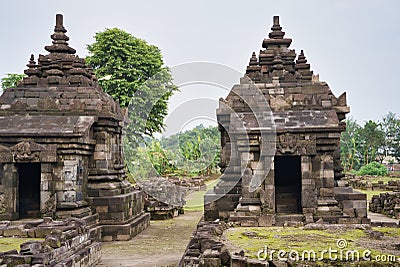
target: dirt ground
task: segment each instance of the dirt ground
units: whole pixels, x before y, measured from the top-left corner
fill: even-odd
[[[177,266],[183,254],[191,236],[202,215],[202,211],[191,211],[171,220],[161,221],[152,221],[148,228],[130,241],[118,242],[108,242],[102,243],[102,260],[98,266],[116,267],[121,266],[137,266],[144,267]]]

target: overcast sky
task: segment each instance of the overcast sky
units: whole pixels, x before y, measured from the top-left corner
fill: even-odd
[[[7,73],[20,73],[24,70],[30,54],[45,54],[44,46],[50,43],[50,35],[53,31],[56,13],[64,13],[64,24],[68,31],[67,35],[71,38],[70,45],[76,49],[79,56],[83,57],[87,54],[86,45],[93,42],[93,34],[107,28],[118,27],[159,47],[162,51],[165,63],[169,66],[196,61],[216,62],[244,72],[252,52],[260,50],[262,41],[270,31],[273,15],[280,15],[281,25],[287,36],[293,39],[291,47],[298,53],[303,48],[314,74],[320,74],[320,80],[326,81],[336,96],[346,91],[351,111],[351,115],[361,123],[369,119],[380,119],[385,114],[390,111],[400,114],[400,90],[398,83],[400,56],[400,1],[396,0],[368,1],[364,0],[354,1],[348,0],[326,1],[269,1],[181,0],[148,1],[92,0],[2,0],[0,6],[0,79]]]

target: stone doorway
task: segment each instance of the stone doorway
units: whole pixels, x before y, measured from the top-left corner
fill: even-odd
[[[275,175],[274,179],[275,183],[275,193],[276,213],[301,213],[301,156],[275,156],[274,165],[275,171]]]
[[[17,167],[19,176],[18,193],[19,199],[18,204],[19,218],[38,218],[41,216],[40,209],[40,191],[41,171],[41,167],[40,163],[24,163],[22,164],[18,164]]]

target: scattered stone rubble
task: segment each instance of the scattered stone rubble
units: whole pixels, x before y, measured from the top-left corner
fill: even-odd
[[[369,204],[369,210],[372,212],[384,214],[388,216],[393,218],[400,219],[400,192],[385,192],[387,193],[382,193],[379,195],[374,195],[371,200]]]
[[[172,218],[184,213],[184,209],[183,208],[186,203],[186,196],[191,193],[197,191],[206,190],[205,181],[209,179],[208,177],[169,177],[165,178],[161,177],[154,177],[139,182],[145,193],[144,205],[145,211],[151,213],[151,219],[155,220]]]
[[[144,191],[146,195],[145,196],[144,205],[145,211],[151,213],[151,219],[155,220],[162,219],[169,219],[178,216],[179,214],[183,214],[183,207],[185,204],[185,199],[187,192],[187,190],[181,186],[177,186],[169,180],[165,179],[161,177],[155,177],[139,182]]]
[[[357,189],[367,190],[394,191],[400,191],[400,179],[398,180],[391,180],[386,183],[383,182],[385,181],[380,181],[372,183],[372,182],[368,180],[375,178],[377,177],[371,176],[354,176],[346,175],[346,181],[348,181],[349,185]],[[395,176],[393,176],[393,178],[398,178]]]
[[[0,228],[0,237],[27,238],[44,238],[44,241],[29,241],[20,245],[20,252],[14,250],[0,253],[0,266],[55,266],[59,267],[66,266],[94,266],[99,262],[101,255],[101,247],[99,242],[94,241],[95,237],[99,233],[99,228],[88,228],[85,221],[77,218],[72,218],[61,221],[53,221],[50,217],[24,224],[18,224],[8,221],[2,221]]]

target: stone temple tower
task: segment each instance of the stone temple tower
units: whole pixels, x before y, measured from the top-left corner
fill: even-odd
[[[84,60],[75,55],[75,50],[68,45],[69,38],[63,25],[63,15],[57,14],[54,32],[51,36],[52,44],[44,47],[49,53],[45,55],[39,55],[37,63],[32,55],[25,71],[26,77],[14,88],[6,89],[0,99],[0,218],[4,220],[27,218],[52,217],[58,219],[73,217],[83,218],[94,229],[98,230],[98,238],[102,240],[128,240],[149,225],[149,215],[143,212],[142,190],[134,189],[126,179],[122,139],[125,126],[125,111],[107,94],[99,86],[91,68],[86,65]]]
[[[311,222],[321,219],[327,222],[355,223],[368,222],[366,215],[366,195],[354,191],[340,181],[342,169],[340,163],[340,137],[346,126],[343,121],[350,110],[346,103],[346,94],[336,97],[330,89],[327,83],[319,81],[318,76],[314,75],[303,50],[298,54],[290,47],[292,39],[286,38],[279,21],[279,17],[275,15],[269,37],[264,39],[259,54],[253,53],[241,83],[233,87],[226,99],[221,99],[217,113],[217,117],[221,134],[221,167],[224,172],[219,184],[205,196],[205,220],[214,220],[218,218],[236,222],[241,225],[254,226],[283,225],[286,221]],[[264,119],[270,115],[274,131],[266,130],[255,118],[263,100],[269,112],[260,113]],[[249,190],[249,182],[257,178],[263,182],[254,190]],[[273,144],[272,155],[262,153],[263,147]],[[253,86],[260,92],[261,99],[250,92]],[[271,140],[271,132],[274,136]]]

